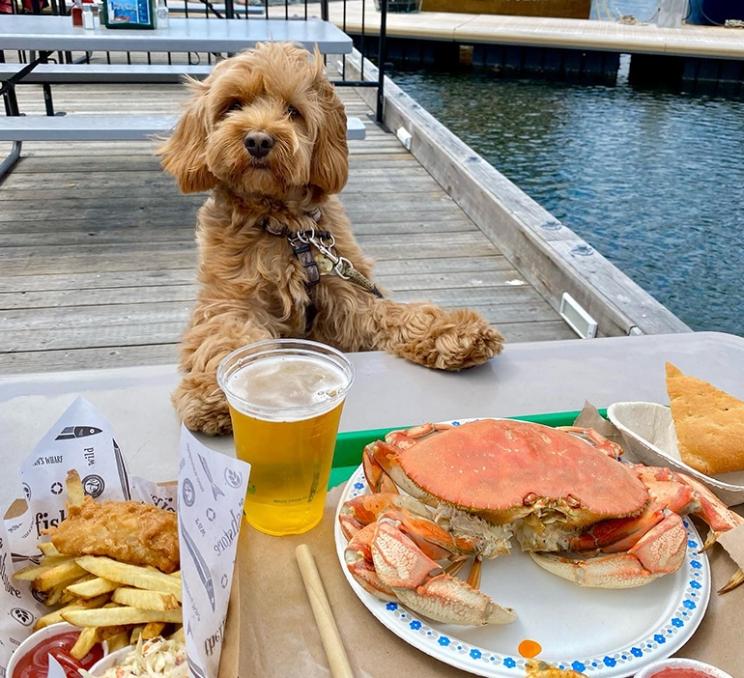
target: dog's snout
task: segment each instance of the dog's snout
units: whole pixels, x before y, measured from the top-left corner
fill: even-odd
[[[252,132],[247,134],[244,140],[244,144],[249,153],[256,158],[263,158],[270,152],[274,145],[275,141],[273,137],[263,132]]]

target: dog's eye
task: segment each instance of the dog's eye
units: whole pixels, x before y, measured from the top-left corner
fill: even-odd
[[[290,105],[288,105],[286,110],[288,115],[290,119],[300,118],[301,117],[301,113],[294,106]]]
[[[240,110],[244,104],[239,100],[233,100],[224,110],[223,116],[233,111]]]

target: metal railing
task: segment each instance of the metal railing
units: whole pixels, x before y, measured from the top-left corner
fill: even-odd
[[[203,19],[259,21],[271,18],[298,21],[306,21],[316,16],[326,21],[330,20],[330,4],[341,7],[341,20],[336,22],[340,29],[347,33],[347,0],[321,0],[317,3],[306,0],[277,2],[268,0],[255,4],[248,0],[165,0],[172,16]],[[362,13],[361,26],[353,34],[357,48],[361,55],[362,70],[357,80],[347,78],[347,55],[341,55],[339,78],[332,77],[333,84],[340,87],[377,87],[376,120],[381,123],[383,110],[386,46],[387,0],[375,0],[380,19],[379,26],[370,27],[366,20],[366,9],[373,0],[360,0]],[[70,14],[67,0],[0,0],[0,21],[4,11],[8,13],[63,15]],[[378,77],[374,82],[364,78],[364,59],[371,56],[367,47],[375,44],[377,49],[374,53],[379,69]],[[92,60],[94,54],[88,53],[76,57],[71,52],[57,52],[55,56],[49,56],[47,60],[53,63],[78,63]],[[188,53],[185,57],[188,64],[201,63],[203,59],[209,64],[228,55],[216,53]],[[19,51],[16,58],[22,63],[29,63],[37,57],[34,53]],[[126,63],[132,64],[133,53],[125,52]],[[168,65],[173,63],[174,54],[165,52]],[[145,56],[147,64],[151,64],[153,53],[147,52]],[[105,56],[107,63],[112,63],[112,54],[106,51]],[[0,63],[6,61],[5,53],[0,49]],[[45,97],[49,87],[45,85]]]

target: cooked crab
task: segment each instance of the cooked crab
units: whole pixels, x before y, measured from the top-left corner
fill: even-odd
[[[347,567],[361,585],[381,599],[397,599],[425,616],[448,623],[471,624],[505,623],[517,618],[512,610],[498,605],[478,589],[480,561],[509,553],[512,536],[545,569],[581,585],[614,588],[641,586],[682,566],[688,539],[680,515],[695,513],[711,526],[713,537],[744,522],[698,482],[666,469],[618,463],[622,449],[591,430],[571,428],[562,430],[520,421],[485,419],[455,427],[431,424],[387,434],[386,439],[368,445],[363,456],[365,474],[372,494],[352,499],[342,507],[339,520],[349,541],[345,553]],[[466,582],[454,576],[456,570],[472,555],[476,562]]]

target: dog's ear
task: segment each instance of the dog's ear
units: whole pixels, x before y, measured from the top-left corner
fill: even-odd
[[[173,132],[156,151],[161,158],[162,167],[175,177],[181,191],[187,193],[207,191],[218,182],[208,169],[206,160],[207,122],[206,96],[209,86],[206,82],[202,82],[189,78],[185,84],[195,93],[179,120]]]
[[[316,46],[315,55],[315,86],[321,111],[321,121],[317,133],[310,170],[310,183],[320,188],[327,194],[339,193],[346,184],[348,177],[348,150],[346,138],[346,115],[343,105],[337,96],[333,87],[326,77],[323,58]]]

